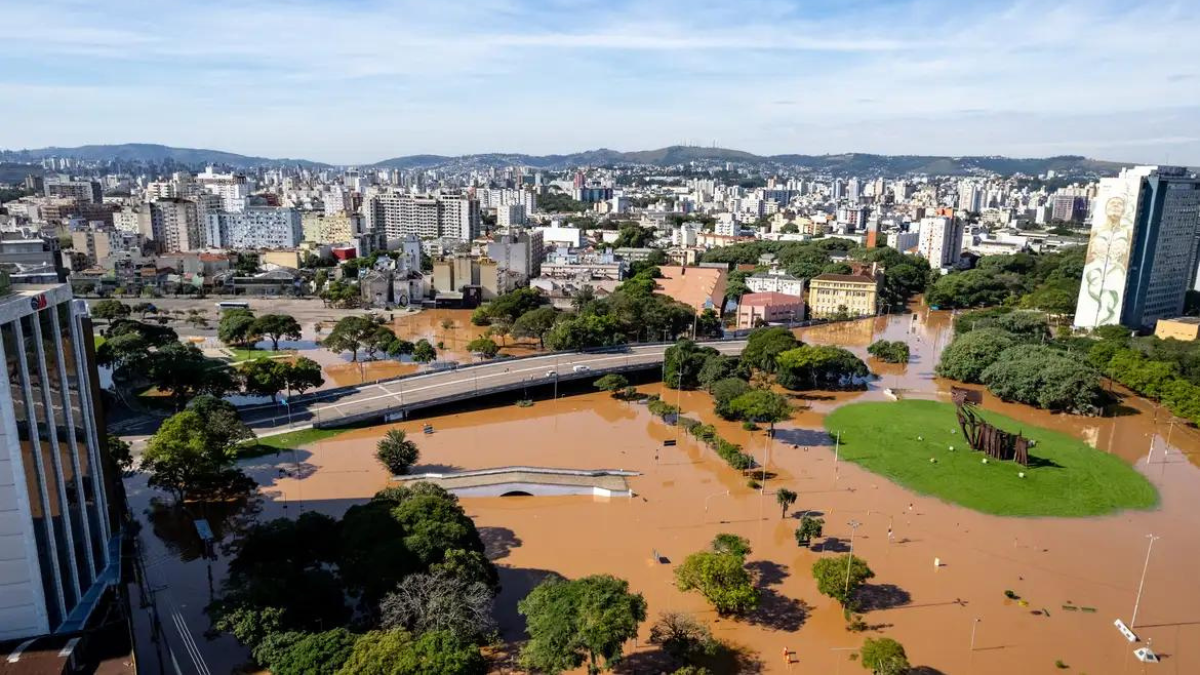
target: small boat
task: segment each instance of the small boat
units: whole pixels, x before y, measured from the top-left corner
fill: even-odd
[[[893,400],[900,400],[897,392],[891,388],[885,388],[883,391],[884,395]]]

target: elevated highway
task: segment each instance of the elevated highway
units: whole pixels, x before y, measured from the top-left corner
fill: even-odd
[[[306,427],[329,428],[361,423],[401,420],[410,413],[424,408],[461,402],[475,398],[593,378],[606,374],[643,371],[662,367],[665,350],[672,344],[632,345],[619,351],[557,353],[492,361],[447,370],[426,372],[375,383],[326,391],[293,398],[284,405],[245,411],[242,418],[261,436],[290,429]],[[702,342],[728,356],[740,354],[746,344],[745,339]]]

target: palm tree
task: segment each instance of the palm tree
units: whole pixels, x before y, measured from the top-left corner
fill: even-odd
[[[785,517],[788,508],[797,501],[798,496],[796,492],[790,490],[785,488],[780,488],[776,494],[777,503],[781,506],[781,518]]]
[[[415,443],[407,439],[406,432],[399,429],[394,429],[387,432],[377,445],[377,459],[394,475],[404,475],[419,460],[419,451]]]

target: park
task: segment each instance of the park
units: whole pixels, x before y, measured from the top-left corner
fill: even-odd
[[[826,417],[825,427],[838,441],[839,460],[852,462],[918,492],[984,513],[1005,516],[1098,516],[1122,510],[1152,508],[1158,504],[1157,492],[1147,479],[1120,458],[1097,450],[1064,434],[1022,423],[994,412],[983,413],[987,420],[1012,433],[1020,432],[1033,442],[1029,467],[1009,461],[984,461],[984,454],[972,450],[960,430],[952,404],[926,400],[905,400],[893,402],[869,402],[842,406]]]

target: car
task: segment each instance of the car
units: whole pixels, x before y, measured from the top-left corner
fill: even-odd
[[[557,374],[556,370],[550,370],[546,372],[545,377],[549,377],[548,378],[557,376]]]
[[[589,366],[585,365],[577,365],[573,367],[573,372],[580,373],[587,372],[591,370]]]

